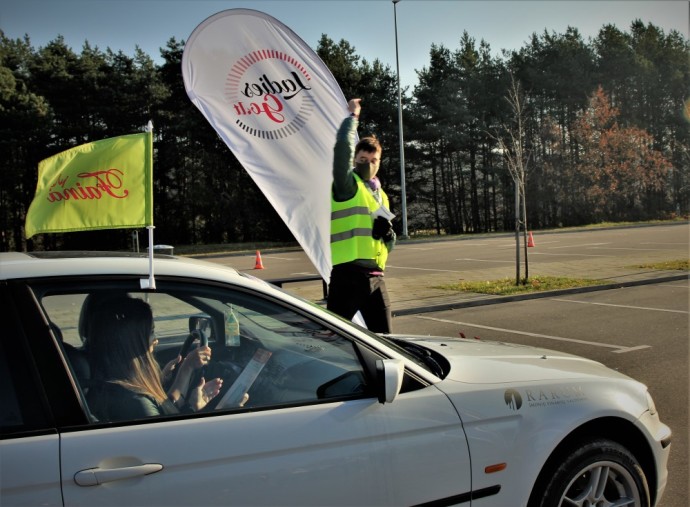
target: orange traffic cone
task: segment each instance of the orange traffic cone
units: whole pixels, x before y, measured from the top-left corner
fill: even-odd
[[[529,232],[527,247],[535,247],[535,245],[532,233],[533,232]]]
[[[262,263],[261,255],[259,250],[257,250],[256,253],[256,258],[255,265],[254,269],[264,269],[264,267]]]

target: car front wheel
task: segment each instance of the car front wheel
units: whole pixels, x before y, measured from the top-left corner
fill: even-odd
[[[556,468],[548,482],[541,500],[535,503],[541,507],[580,507],[603,506],[650,507],[650,498],[648,484],[643,471],[636,459],[626,448],[610,440],[600,439],[572,448]]]

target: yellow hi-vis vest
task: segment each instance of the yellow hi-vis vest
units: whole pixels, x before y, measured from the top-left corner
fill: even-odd
[[[373,219],[371,214],[381,206],[367,188],[359,176],[354,174],[357,185],[357,193],[347,201],[337,202],[331,194],[331,251],[332,265],[336,265],[360,259],[369,259],[374,260],[380,269],[384,271],[388,254],[388,250],[383,240],[375,240],[372,236]],[[379,188],[383,206],[389,209],[389,201],[387,195]]]

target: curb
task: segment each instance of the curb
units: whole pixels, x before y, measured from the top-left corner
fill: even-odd
[[[681,275],[667,276],[640,280],[585,287],[539,292],[509,296],[490,297],[485,299],[442,304],[393,310],[393,317],[459,309],[520,301],[558,296],[568,294],[575,294],[607,290],[629,287],[684,280],[688,279],[690,274],[686,274]]]

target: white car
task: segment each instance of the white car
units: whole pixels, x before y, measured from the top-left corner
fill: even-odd
[[[671,432],[661,421],[645,386],[594,361],[551,350],[457,338],[376,335],[265,282],[220,265],[170,256],[155,256],[155,289],[147,289],[149,260],[136,254],[0,253],[0,291],[4,318],[0,348],[0,504],[9,506],[276,505],[315,506],[335,505],[360,506],[463,505],[504,507],[622,505],[643,507],[657,505],[666,485]],[[136,418],[105,419],[92,411],[95,373],[84,328],[91,318],[90,299],[121,293],[147,301],[153,310],[157,343],[154,354],[161,367],[195,340],[207,340],[213,354],[202,375],[224,378],[223,390],[201,411]],[[239,322],[239,340],[232,328],[231,310]],[[235,399],[249,394],[243,407]]]

